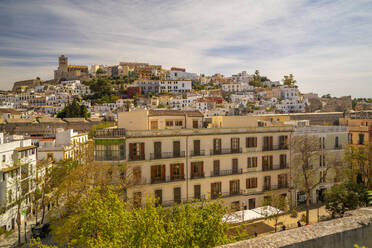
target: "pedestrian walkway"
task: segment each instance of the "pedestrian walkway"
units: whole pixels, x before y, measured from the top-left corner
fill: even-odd
[[[7,236],[3,235],[0,238],[0,248],[7,247],[17,247],[18,243],[18,228],[17,224],[14,230],[13,230],[11,234]],[[27,238],[27,242],[29,242],[31,237],[31,227],[36,224],[36,221],[35,216],[31,216],[27,218],[26,222],[27,224],[26,228]],[[24,221],[21,225],[21,243],[24,244],[25,242],[25,236]],[[38,214],[38,220],[40,223],[42,214],[41,216],[41,212],[39,213]]]

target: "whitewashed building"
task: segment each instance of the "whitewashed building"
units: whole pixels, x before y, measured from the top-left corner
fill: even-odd
[[[0,205],[1,209],[0,216],[0,226],[7,230],[14,229],[17,224],[17,208],[16,201],[19,199],[24,198],[21,204],[21,213],[22,213],[20,221],[22,222],[26,214],[31,213],[32,209],[32,193],[36,187],[35,179],[36,177],[36,146],[32,145],[31,139],[24,139],[23,136],[11,136],[7,137],[0,133]]]

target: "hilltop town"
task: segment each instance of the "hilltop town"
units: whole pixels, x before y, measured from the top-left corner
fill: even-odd
[[[1,209],[0,220],[2,232],[9,235],[4,244],[9,246],[33,236],[41,238],[43,243],[64,245],[73,240],[80,247],[87,247],[89,242],[113,242],[110,235],[117,232],[125,224],[132,233],[122,232],[115,242],[121,245],[138,235],[151,235],[140,230],[142,217],[151,225],[160,219],[162,223],[153,230],[164,230],[179,221],[191,233],[181,236],[200,247],[210,247],[269,233],[321,222],[320,211],[325,219],[343,217],[345,209],[350,210],[366,205],[366,190],[371,187],[370,161],[372,132],[372,99],[353,99],[349,96],[338,97],[301,92],[294,75],[290,74],[274,81],[256,71],[251,74],[245,71],[229,76],[218,74],[209,76],[188,72],[183,68],[173,67],[169,70],[147,63],[122,62],[115,66],[93,65],[70,65],[66,56],[60,55],[53,79],[43,80],[39,78],[15,82],[11,91],[0,92],[0,203]],[[100,227],[104,235],[86,240],[82,225],[93,233]],[[217,239],[198,237],[200,223],[216,223],[213,227],[201,226],[202,230]],[[116,224],[103,223],[86,224],[92,219],[105,220],[112,218]],[[154,246],[171,247],[166,237]],[[140,238],[134,241],[133,247],[152,246],[143,244]],[[346,223],[351,226],[350,221],[344,220],[329,223]],[[169,231],[158,235],[179,235]],[[175,246],[184,246],[183,240],[178,240]],[[182,204],[194,206],[199,208],[184,208]],[[311,208],[318,210],[317,218]],[[53,235],[50,234],[49,225],[52,225]],[[191,212],[177,217],[186,210]],[[147,216],[146,211],[156,210]],[[320,228],[326,224],[313,225]]]

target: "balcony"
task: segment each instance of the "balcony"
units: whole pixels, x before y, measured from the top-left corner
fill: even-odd
[[[162,179],[156,178],[151,178],[151,184],[167,183],[168,182],[182,181],[186,179],[184,178],[186,177],[179,175],[175,176],[166,176],[166,177]]]
[[[282,189],[288,188],[288,184],[281,184],[277,185],[264,185],[263,187],[263,191],[268,191]]]
[[[235,149],[229,148],[224,148],[226,149],[216,150],[210,150],[210,154],[213,155],[218,155],[229,154],[233,154],[242,153],[242,148]]]
[[[342,150],[342,148],[343,150],[342,145],[337,145],[339,146],[335,146],[331,149],[336,150]]]
[[[145,160],[145,154],[141,154],[139,155],[135,155],[129,156],[129,159],[127,160],[132,161]]]
[[[141,154],[137,155],[129,155],[129,156],[128,160],[131,161],[136,161],[145,160],[145,154]]]
[[[199,150],[197,151],[191,151],[190,154],[191,157],[198,156],[205,156],[205,150]]]
[[[262,147],[262,151],[269,151],[284,150],[288,150],[288,145],[284,144],[279,144],[281,145],[276,145],[268,146],[270,145],[265,145]]]
[[[123,128],[109,128],[105,129],[95,130],[94,135],[95,138],[110,138],[121,137],[125,136],[125,129]]]
[[[215,171],[211,171],[211,177],[225,176],[232,175],[243,174],[243,169],[238,169],[236,170],[225,170]]]
[[[164,201],[160,204],[164,207],[168,207],[174,205],[174,204],[187,203],[200,201],[204,201],[206,199],[205,195],[201,195],[200,198],[195,198],[191,197],[187,199],[188,198],[183,198],[175,200]]]
[[[264,166],[262,167],[262,171],[271,171],[278,170],[289,169],[289,164],[280,164],[282,165],[270,166]]]
[[[191,175],[191,179],[205,178],[203,177],[205,177],[204,172],[202,172],[197,174]]]
[[[185,157],[185,151],[183,151],[179,153],[170,152],[158,153],[150,153],[150,160],[162,159],[175,158],[180,158]]]

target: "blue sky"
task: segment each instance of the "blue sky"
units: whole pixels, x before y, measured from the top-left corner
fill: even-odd
[[[302,92],[330,93],[337,96],[348,95],[355,97],[372,97],[372,1],[362,0],[339,1],[265,0],[255,1],[247,0],[211,1],[207,0],[171,1],[166,0],[130,1],[108,0],[96,1],[74,0],[50,0],[44,1],[22,0],[0,0],[0,89],[10,89],[13,82],[39,76],[43,79],[53,78],[53,71],[57,66],[57,57],[61,54],[68,56],[70,64],[117,64],[121,61],[149,62],[163,65],[166,69],[172,66],[185,67],[188,71],[207,74],[222,73],[227,76],[245,70],[252,72],[257,69],[272,80],[280,80],[285,74],[294,73]]]

